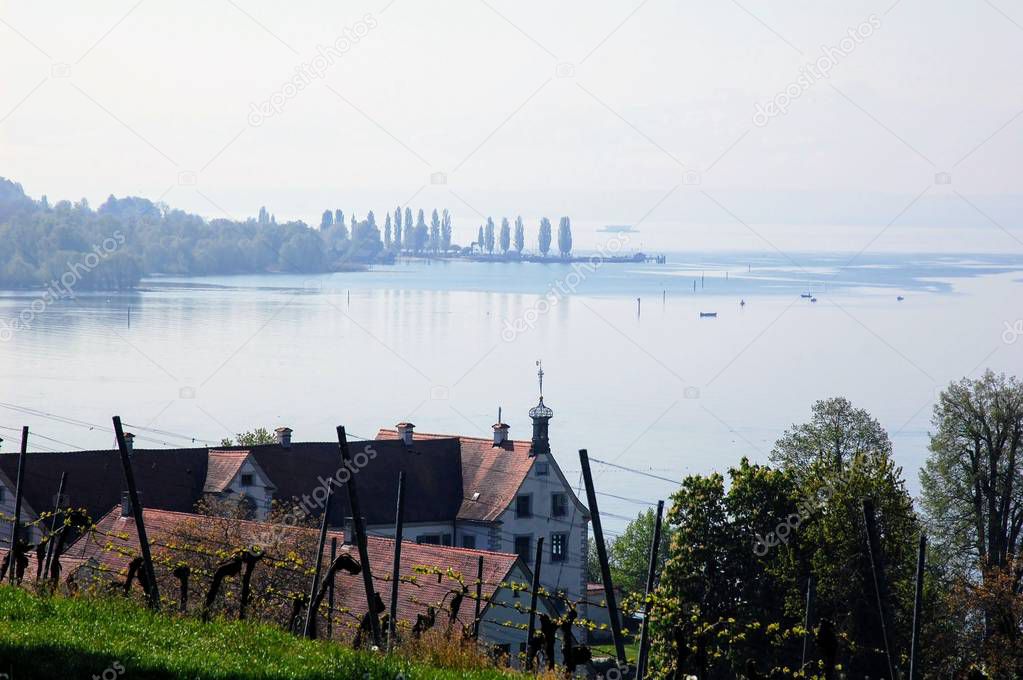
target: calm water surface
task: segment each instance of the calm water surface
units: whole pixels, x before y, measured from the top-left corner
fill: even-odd
[[[806,419],[813,400],[843,394],[875,415],[894,437],[896,455],[913,491],[926,450],[930,413],[937,392],[950,381],[986,368],[1023,374],[1023,339],[1008,331],[1023,317],[1020,257],[873,256],[821,255],[780,256],[675,254],[667,264],[611,264],[596,268],[527,264],[405,263],[364,272],[312,277],[281,275],[146,280],[143,289],[130,294],[85,294],[49,306],[0,342],[0,451],[14,451],[21,424],[32,426],[32,450],[110,447],[110,416],[119,413],[139,436],[137,446],[178,446],[218,439],[256,426],[291,426],[297,439],[329,440],[340,422],[356,435],[370,438],[378,428],[409,419],[422,431],[488,435],[500,406],[514,436],[529,437],[528,409],[536,402],[535,360],[544,359],[546,401],[554,410],[551,441],[572,483],[578,481],[577,449],[587,447],[591,456],[669,478],[727,468],[744,456],[763,461],[783,428]],[[597,465],[599,489],[634,501],[603,498],[602,511],[628,517],[675,488],[668,482]],[[37,293],[0,292],[0,316],[9,325],[39,297]],[[624,521],[611,517],[608,526],[619,531]]]

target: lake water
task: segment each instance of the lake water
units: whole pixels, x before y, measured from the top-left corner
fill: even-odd
[[[129,294],[81,294],[25,316],[39,293],[0,292],[0,316],[9,332],[19,315],[31,322],[0,337],[0,433],[3,451],[15,452],[21,424],[32,426],[31,450],[111,447],[110,416],[120,414],[138,436],[137,446],[179,446],[209,441],[259,426],[291,426],[298,440],[332,440],[337,423],[356,436],[371,437],[378,428],[409,419],[422,431],[489,436],[500,406],[515,438],[529,437],[528,409],[536,403],[536,359],[543,359],[545,402],[554,409],[550,440],[571,482],[579,481],[578,448],[589,448],[590,456],[646,472],[654,478],[596,464],[597,488],[605,493],[601,507],[613,532],[648,502],[668,497],[675,485],[658,479],[725,469],[745,455],[765,462],[772,443],[787,426],[806,419],[813,400],[842,394],[875,415],[891,434],[910,489],[916,491],[935,394],[950,381],[985,369],[1023,373],[1020,256],[817,255],[669,254],[668,263],[585,266],[451,262],[407,263],[360,272],[308,277],[281,275],[146,280],[143,289]]]

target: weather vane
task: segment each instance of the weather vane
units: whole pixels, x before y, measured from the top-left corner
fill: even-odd
[[[542,367],[542,360],[537,360],[536,365],[538,368],[539,392],[541,399],[543,395],[543,379],[544,373]]]

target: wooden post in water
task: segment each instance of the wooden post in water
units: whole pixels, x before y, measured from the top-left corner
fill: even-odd
[[[910,656],[909,680],[917,680],[922,677],[918,664],[920,631],[922,620],[922,603],[926,554],[927,538],[926,533],[921,533],[919,541],[919,547],[916,576],[913,621]]]
[[[134,477],[129,453],[122,426],[120,417],[115,415],[113,421],[115,433],[129,496],[143,560],[143,566],[148,582],[147,594],[150,608],[157,612],[160,607],[160,598],[143,516],[143,509],[140,502]]]
[[[23,486],[27,453],[28,426],[23,426],[16,483],[14,517],[11,532],[11,540],[8,555],[9,583],[15,584],[16,562],[21,516],[21,509],[24,490]]]
[[[357,492],[355,475],[357,470],[352,464],[344,426],[337,426],[337,434],[342,462],[351,474],[347,484],[349,502],[353,518],[353,526],[361,564],[365,590],[373,640],[373,644],[380,649],[381,643],[381,635],[379,618],[375,606],[375,593],[368,553],[364,519],[361,513]]]
[[[311,639],[316,638],[316,619],[318,607],[316,597],[319,590],[322,565],[322,557],[325,546],[328,522],[332,496],[333,478],[328,478],[325,498],[322,513],[314,573],[309,598],[310,605],[307,611],[304,629],[304,636]]]
[[[587,450],[581,448],[579,452],[582,471],[585,484],[591,521],[593,526],[594,538],[600,564],[606,602],[617,660],[621,666],[625,666],[627,662],[621,630],[621,623],[618,613],[618,608],[613,586],[595,491],[592,478]]]
[[[536,546],[536,553],[534,559],[534,567],[532,576],[531,593],[527,634],[527,670],[532,670],[532,662],[529,653],[535,633],[535,624],[538,593],[540,586],[540,575],[542,564],[542,558],[544,538],[542,536],[537,539]]]
[[[664,504],[664,500],[659,500],[658,504],[653,537],[650,552],[644,602],[644,617],[642,625],[640,643],[637,664],[636,680],[642,680],[645,676],[649,650],[649,620],[650,610],[649,601],[653,591],[657,565],[659,556]]]
[[[478,641],[481,624],[480,620],[483,578],[484,557],[479,556],[478,560],[476,586],[474,619],[473,632],[473,639]]]
[[[809,650],[811,639],[811,632],[815,616],[815,576],[811,573],[808,578],[807,585],[804,625],[803,645],[801,661],[801,669],[805,672],[809,657]]]
[[[327,638],[332,640],[333,628],[334,604],[334,593],[335,575],[331,572],[330,580],[328,584],[328,609],[326,626],[327,630]],[[331,541],[330,565],[332,565],[336,559],[337,545],[337,538],[332,536]]]
[[[400,576],[401,554],[403,535],[405,480],[405,471],[399,472],[396,506],[395,531],[395,538],[392,569],[392,582],[391,587],[387,637],[387,651],[391,651],[396,643],[398,599]]]
[[[868,541],[868,548],[872,571],[874,587],[881,624],[881,630],[888,667],[890,680],[896,680],[894,651],[891,644],[886,602],[887,596],[887,584],[885,578],[883,559],[877,530],[875,510],[873,502],[870,498],[863,498],[863,509]]]
[[[60,510],[67,476],[66,471],[62,471],[59,482],[57,494],[54,500],[53,515],[51,519],[43,568],[43,574],[49,574],[50,563],[53,558],[54,540],[58,514]]]

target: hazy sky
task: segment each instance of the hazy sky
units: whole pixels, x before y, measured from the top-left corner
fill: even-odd
[[[1007,0],[785,3],[749,0],[689,4],[662,0],[557,3],[496,0],[278,3],[260,0],[77,2],[7,2],[0,2],[0,174],[21,182],[32,196],[100,201],[108,194],[138,194],[211,217],[245,218],[264,204],[281,219],[316,221],[325,207],[380,213],[398,203],[452,209],[457,239],[466,240],[483,214],[570,215],[584,225],[643,222],[667,230],[674,225],[719,223],[752,234],[742,223],[940,224],[984,230],[984,249],[1019,248],[1023,137],[1023,9]],[[785,92],[786,112],[757,113]],[[952,184],[935,181],[938,172],[949,172]],[[430,182],[439,171],[447,183]]]

